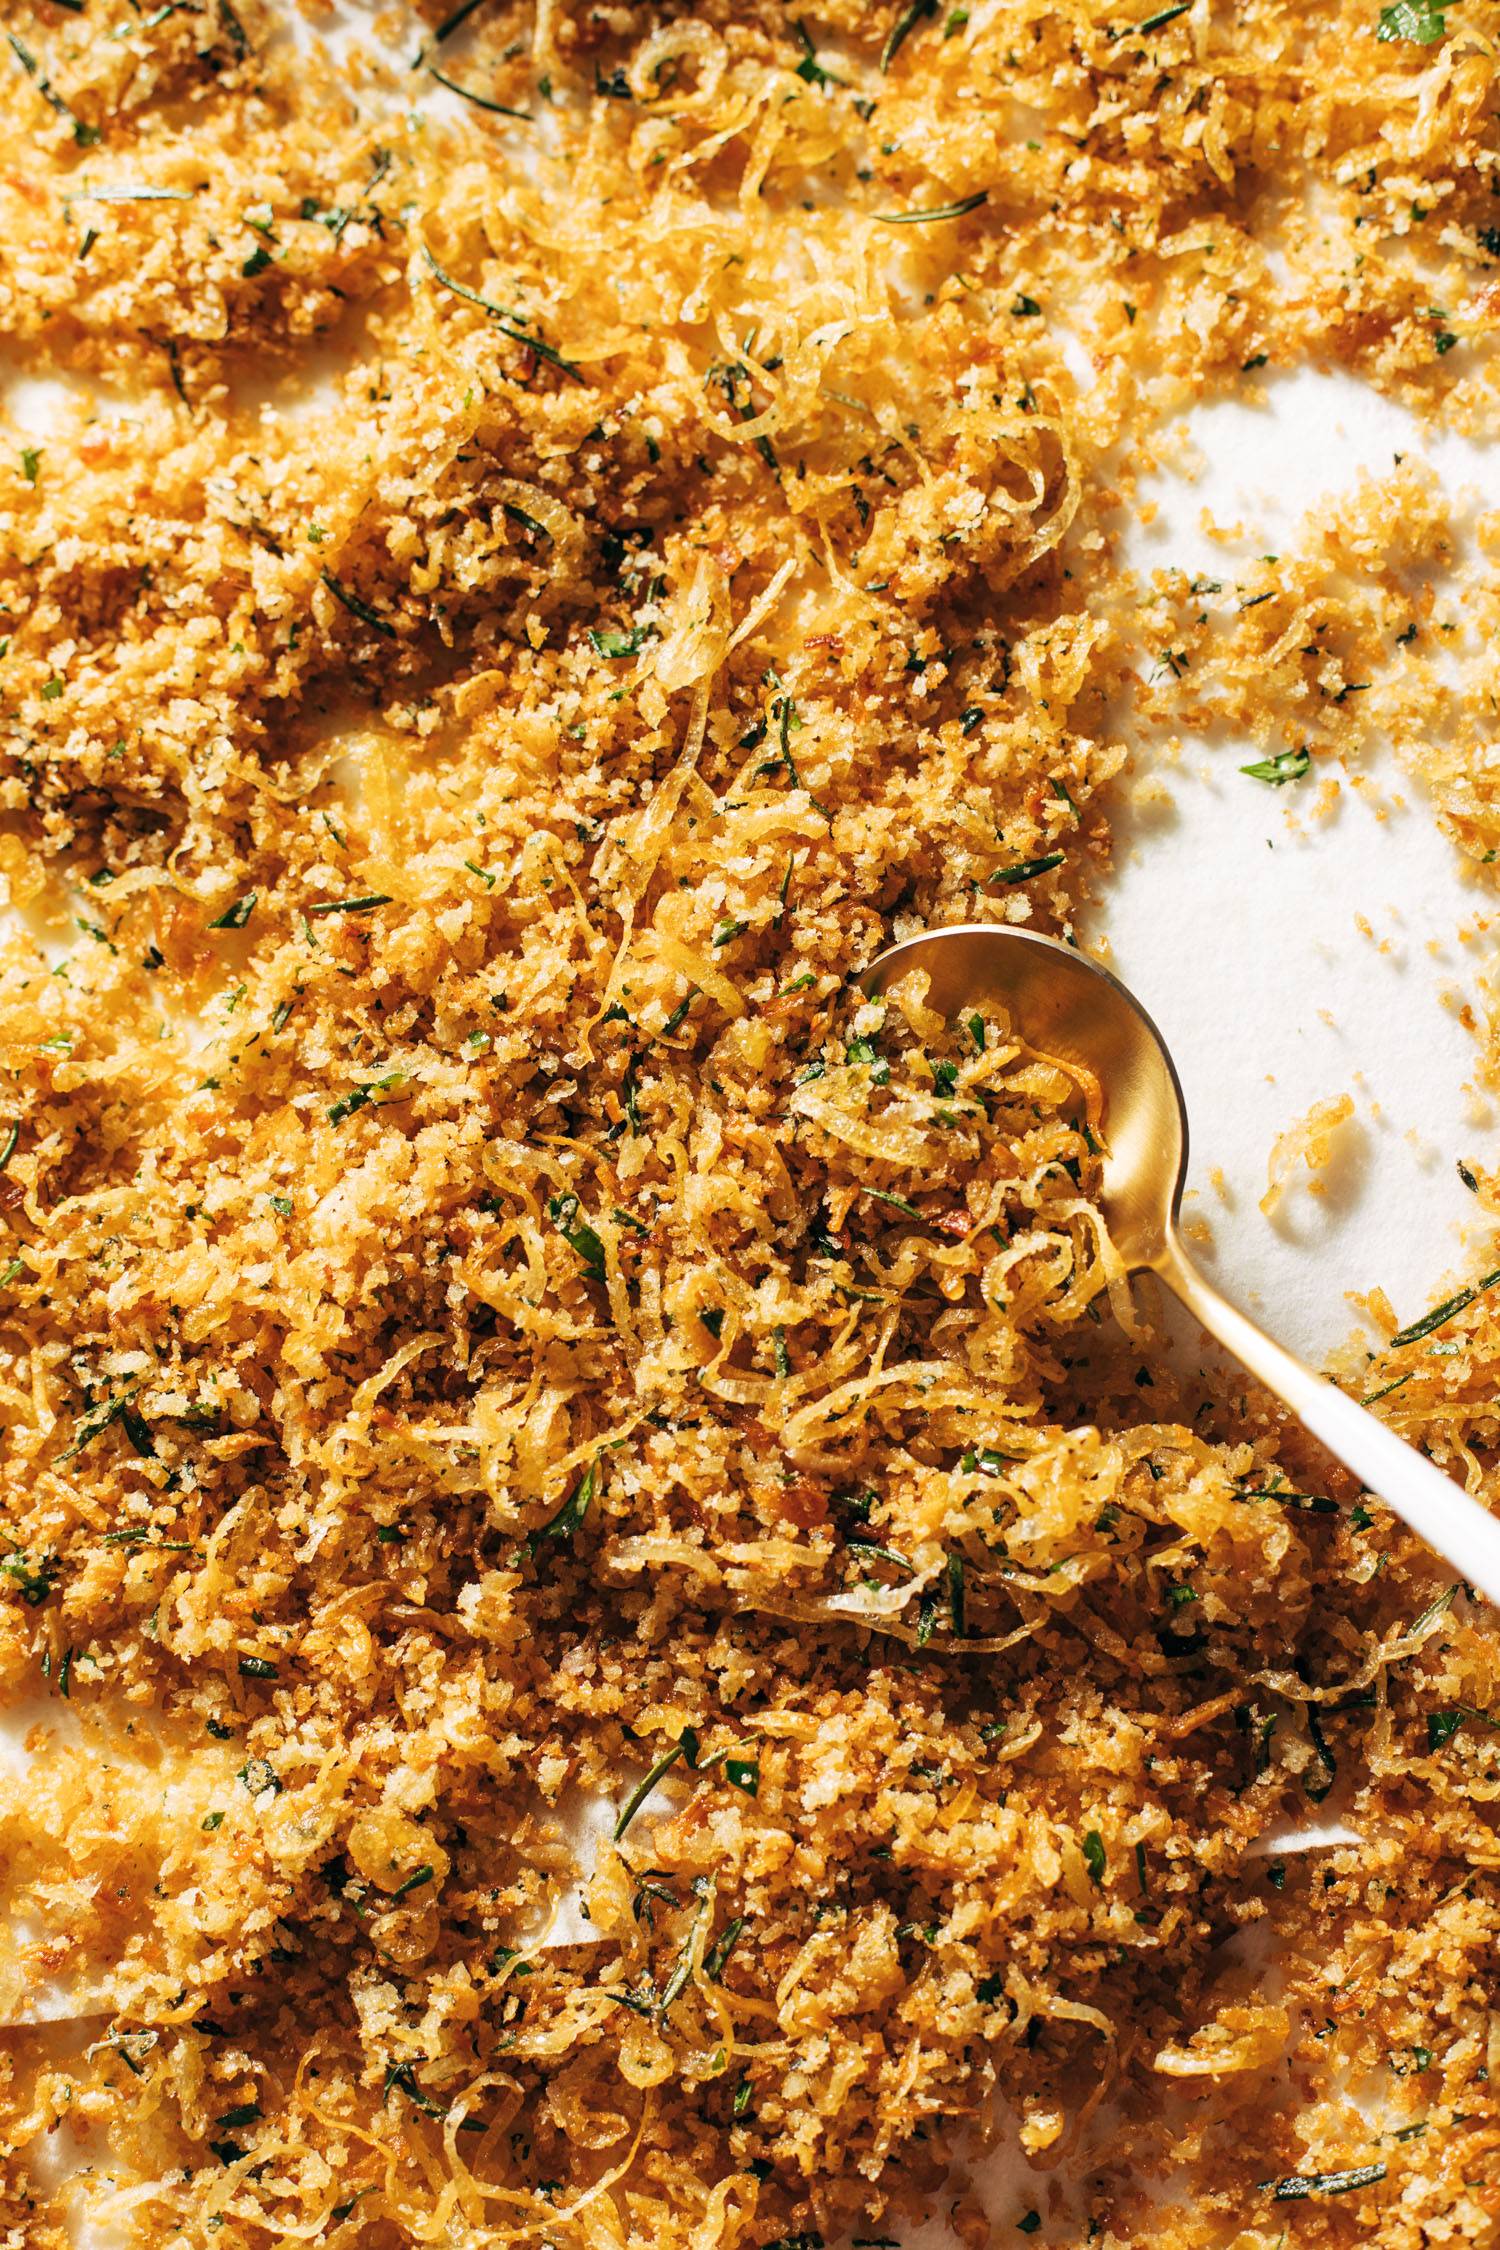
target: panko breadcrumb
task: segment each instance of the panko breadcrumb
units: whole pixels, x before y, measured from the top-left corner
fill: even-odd
[[[123,2243],[808,2250],[948,2216],[964,2243],[1490,2245],[1498,2223],[1500,1639],[1387,1512],[1238,1383],[1176,1374],[1125,1290],[1092,1198],[1100,1096],[993,1017],[940,1021],[916,983],[862,1006],[853,980],[889,940],[965,918],[1063,931],[1108,864],[1108,785],[1213,728],[1319,776],[1388,735],[1418,764],[1479,882],[1496,856],[1494,522],[1463,530],[1415,458],[1323,509],[1242,581],[1121,572],[1120,534],[1180,407],[1323,365],[1482,435],[1495,429],[1496,37],[1492,0],[901,5],[474,6],[382,20],[400,67],[321,51],[322,15],[245,0],[18,0],[6,9],[0,299],[14,373],[57,385],[52,426],[0,456],[5,941],[0,1138],[0,1679],[36,1755],[1,1810],[0,2236],[56,2250],[95,2223]],[[1347,1378],[1472,1490],[1495,1490],[1500,1300],[1482,1273]],[[1275,1837],[1318,1806],[1344,1841],[1293,1855]]]

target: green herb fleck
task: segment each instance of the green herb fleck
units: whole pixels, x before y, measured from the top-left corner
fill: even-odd
[[[1450,1711],[1435,1712],[1428,1715],[1427,1726],[1429,1748],[1435,1750],[1447,1743],[1466,1721],[1483,1724],[1500,1732],[1500,1722],[1488,1711],[1461,1707]]]
[[[1387,2168],[1382,2161],[1347,2170],[1289,2176],[1276,2181],[1273,2190],[1273,2200],[1279,2202],[1303,2199],[1318,2195],[1350,2192],[1382,2182],[1387,2177]]]
[[[590,628],[588,637],[596,652],[610,659],[622,659],[634,656],[651,636],[650,627],[634,627],[624,631]]]
[[[1440,42],[1446,35],[1445,0],[1394,0],[1394,4],[1381,9],[1376,31],[1377,39],[1384,42],[1404,42],[1427,46]]]
[[[330,1123],[337,1125],[373,1102],[377,1094],[395,1089],[404,1083],[405,1072],[394,1071],[381,1077],[355,1086],[328,1107],[327,1116]]]
[[[414,2065],[409,2061],[403,2063],[388,2065],[385,2076],[384,2092],[387,2097],[392,2090],[400,2091],[420,2112],[430,2117],[441,2118],[447,2115],[445,2108],[433,2100],[421,2089],[416,2079]]]
[[[252,890],[230,905],[223,913],[208,924],[210,930],[242,930],[248,923],[258,903],[258,893]]]
[[[808,84],[819,87],[836,86],[843,82],[819,64],[815,44],[804,22],[799,18],[792,27],[803,50],[802,58],[795,67],[796,75]]]
[[[548,1214],[560,1234],[568,1241],[592,1277],[601,1281],[606,1278],[606,1256],[604,1244],[598,1234],[582,1215],[578,1197],[571,1193],[548,1199]]]
[[[584,378],[580,370],[530,328],[521,324],[523,316],[513,314],[458,281],[444,270],[430,251],[424,246],[424,256],[429,267],[442,287],[485,312],[510,339],[527,348],[576,382],[582,382]]]
[[[75,117],[67,102],[57,92],[33,55],[13,32],[6,31],[7,41],[22,68],[35,85],[39,95],[52,110],[71,124],[75,144],[84,147],[95,145],[100,138],[98,128]]]
[[[1500,1281],[1500,1269],[1496,1269],[1473,1286],[1459,1291],[1412,1325],[1399,1331],[1391,1338],[1389,1348],[1394,1349],[1422,1340],[1466,1308]]]
[[[325,900],[312,903],[305,910],[310,917],[319,918],[335,915],[366,913],[393,902],[392,894],[366,894],[346,899]]]
[[[733,1951],[746,1926],[746,1917],[738,1916],[731,1920],[704,1960],[704,1972],[709,1981],[717,1983],[722,1982],[724,1970]],[[742,2085],[748,2087],[748,2081],[741,2081]],[[736,2104],[739,2098],[737,2089]]]
[[[1016,864],[1010,868],[999,870],[988,879],[991,884],[1014,885],[1026,882],[1057,867],[1063,863],[1065,855],[1061,850]]]
[[[423,1863],[402,1880],[390,1894],[391,1902],[394,1903],[433,1880],[435,1871],[431,1864]]]
[[[485,112],[502,115],[519,121],[532,122],[532,112],[514,108],[482,95],[459,82],[434,65],[428,65],[428,74],[441,86]]]
[[[368,604],[352,592],[325,566],[320,574],[323,583],[346,610],[377,632],[388,638],[396,638],[396,628]]]
[[[883,46],[878,66],[882,75],[888,72],[893,61],[908,37],[923,19],[936,15],[938,0],[914,0],[896,21]]]
[[[628,1797],[618,1817],[613,1833],[614,1841],[620,1842],[631,1823],[658,1783],[685,1753],[685,1744],[680,1741],[673,1745],[651,1768]]]
[[[521,1552],[529,1558],[534,1557],[542,1541],[549,1539],[561,1542],[571,1539],[582,1526],[595,1496],[598,1464],[596,1458],[553,1516],[527,1536]]]
[[[148,1426],[133,1403],[137,1384],[126,1391],[107,1398],[91,1409],[75,1424],[73,1443],[59,1458],[61,1462],[72,1459],[116,1423],[120,1423],[134,1449],[143,1456],[154,1454],[155,1449]]]
[[[36,1607],[45,1601],[55,1589],[58,1581],[58,1563],[56,1557],[46,1556],[33,1568],[23,1550],[16,1549],[9,1555],[0,1559],[0,1571],[17,1581],[22,1600],[29,1606]]]
[[[232,2129],[242,2128],[261,2120],[263,2113],[259,2102],[251,2101],[233,2107],[218,2116],[216,2122],[219,2126]]]
[[[914,1205],[904,1198],[890,1192],[867,1186],[863,1192],[875,1199],[888,1205],[911,1218],[921,1220],[922,1214]]]
[[[947,205],[901,212],[875,214],[880,223],[905,225],[934,223],[958,219],[988,203],[989,190],[982,189]]]
[[[1241,773],[1268,785],[1277,787],[1301,780],[1308,773],[1311,762],[1309,750],[1305,745],[1296,749],[1279,752],[1275,756],[1240,766]]]

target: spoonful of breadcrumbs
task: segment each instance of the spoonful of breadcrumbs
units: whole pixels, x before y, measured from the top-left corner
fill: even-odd
[[[1152,1271],[1214,1337],[1295,1414],[1303,1425],[1474,1587],[1500,1604],[1500,1521],[1364,1406],[1307,1367],[1218,1292],[1192,1263],[1178,1226],[1188,1153],[1188,1121],[1180,1082],[1160,1032],[1132,994],[1113,976],[1065,943],[1016,927],[956,926],[910,940],[881,953],[860,981],[873,998],[917,970],[928,976],[927,1005],[948,1018],[989,1003],[1004,1011],[1028,1044],[1073,1066],[1100,1091],[1100,1212],[1126,1272]],[[1409,1343],[1428,1331],[1423,1322],[1396,1340]]]

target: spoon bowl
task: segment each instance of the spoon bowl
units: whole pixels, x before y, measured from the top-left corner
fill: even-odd
[[[927,972],[927,1005],[946,1018],[990,1004],[1004,1013],[1032,1046],[1078,1066],[1098,1081],[1107,1106],[1101,1195],[1114,1245],[1132,1270],[1156,1266],[1176,1226],[1187,1167],[1188,1121],[1180,1081],[1159,1030],[1125,985],[1081,952],[1049,937],[1011,926],[965,925],[922,935],[884,951],[860,981],[865,992],[875,997],[915,969]]]
[[[1098,1083],[1102,1113],[1101,1216],[1127,1272],[1153,1271],[1214,1337],[1276,1395],[1317,1438],[1475,1588],[1500,1605],[1500,1521],[1360,1402],[1305,1366],[1213,1287],[1189,1257],[1178,1228],[1188,1151],[1188,1122],[1181,1084],[1161,1034],[1146,1011],[1122,983],[1072,945],[1011,925],[962,925],[924,934],[888,949],[863,973],[861,988],[873,998],[916,970],[927,976],[926,1005],[950,1020],[988,1005],[1003,1013],[1030,1047],[1077,1067]]]

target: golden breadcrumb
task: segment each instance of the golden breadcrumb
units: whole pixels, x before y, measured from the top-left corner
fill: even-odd
[[[35,1755],[1,1805],[0,2237],[7,2246],[327,2244],[811,2250],[948,2216],[966,2245],[1493,2244],[1499,2156],[1500,1638],[1398,1523],[1237,1382],[1176,1376],[1128,1295],[1091,1198],[1100,1100],[998,1019],[938,1020],[916,984],[862,1005],[856,976],[891,939],[965,918],[1067,930],[1107,864],[1109,784],[1212,728],[1253,744],[1277,787],[1395,739],[1485,885],[1496,853],[1497,522],[1463,526],[1413,459],[1323,510],[1244,582],[1124,574],[1119,545],[1179,408],[1322,365],[1481,436],[1496,429],[1497,36],[1494,0],[1200,0],[607,7],[504,1],[382,20],[383,63],[320,11],[241,0],[17,0],[5,9],[0,284],[9,380],[52,386],[48,434],[0,441],[5,971],[0,991],[0,1681]],[[1489,1274],[1402,1332],[1353,1380],[1476,1492],[1496,1490],[1500,1324]],[[1320,1805],[1335,1843],[1278,1857],[1276,1834]],[[1475,1021],[1496,1058],[1494,983],[1476,977]]]

